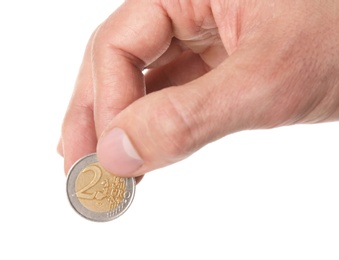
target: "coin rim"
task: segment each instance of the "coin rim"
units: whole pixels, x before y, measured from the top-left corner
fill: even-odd
[[[95,212],[88,209],[81,203],[76,195],[75,186],[76,181],[79,174],[84,168],[90,164],[97,163],[98,161],[96,153],[92,153],[83,157],[74,163],[70,169],[67,178],[66,185],[66,189],[68,200],[71,205],[76,212],[83,217],[89,220],[99,222],[103,222],[110,221],[119,217],[127,211],[133,201],[135,193],[135,189],[136,183],[134,178],[124,178],[126,181],[126,191],[131,192],[131,196],[128,201],[123,207],[121,211],[116,214],[109,214],[114,212],[116,208],[110,211],[106,212]],[[125,201],[123,200],[117,207]]]

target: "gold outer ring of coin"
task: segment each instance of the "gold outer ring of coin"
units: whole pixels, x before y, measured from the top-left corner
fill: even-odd
[[[78,160],[71,168],[68,174],[66,185],[67,195],[69,202],[76,212],[86,219],[99,222],[109,221],[117,218],[127,211],[134,198],[136,183],[135,178],[124,178],[115,176],[103,169],[103,168],[98,162],[96,154],[94,153],[86,156]]]

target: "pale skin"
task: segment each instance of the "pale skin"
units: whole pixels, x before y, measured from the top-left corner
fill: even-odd
[[[117,175],[127,177],[139,177],[150,171],[182,160],[207,144],[229,134],[247,129],[271,128],[285,125],[334,121],[339,119],[339,1],[321,0],[223,1],[219,0],[128,0],[96,29],[89,41],[64,121],[58,151],[64,158],[66,174],[74,162],[82,156],[97,151],[99,162],[109,171]]]

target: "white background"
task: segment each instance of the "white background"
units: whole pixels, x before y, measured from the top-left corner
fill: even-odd
[[[339,123],[285,127],[273,130],[247,131],[235,134],[207,146],[185,161],[148,174],[138,186],[135,199],[130,209],[120,219],[107,223],[94,223],[81,218],[70,207],[66,198],[62,159],[56,152],[62,119],[69,100],[87,40],[94,28],[108,16],[122,1],[107,0],[67,1],[12,0],[0,2],[0,111],[1,115],[0,235],[0,259],[198,259],[339,259],[339,176],[338,171]]]

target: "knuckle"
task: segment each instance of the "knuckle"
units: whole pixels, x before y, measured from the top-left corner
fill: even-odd
[[[194,145],[194,143],[191,125],[187,119],[185,115],[185,111],[182,105],[180,105],[175,101],[164,91],[162,91],[163,93],[162,97],[159,101],[161,102],[153,114],[151,121],[151,127],[154,127],[155,131],[155,135],[159,138],[153,138],[160,151],[165,158],[176,161],[186,157],[191,153]]]

